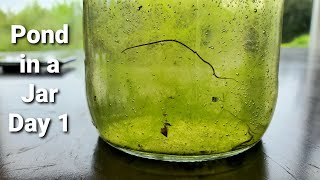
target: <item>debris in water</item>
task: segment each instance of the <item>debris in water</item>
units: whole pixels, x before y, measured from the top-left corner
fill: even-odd
[[[217,97],[212,97],[212,102],[218,102],[219,100],[219,98]]]
[[[171,124],[167,122],[166,123],[165,121],[164,126],[165,127],[161,128],[161,134],[165,136],[166,137],[168,137],[168,126],[171,126]]]
[[[167,126],[164,126],[164,128],[161,128],[161,134],[163,134],[166,138],[168,135],[168,130]]]

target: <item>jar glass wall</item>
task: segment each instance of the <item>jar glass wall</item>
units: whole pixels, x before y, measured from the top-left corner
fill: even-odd
[[[84,0],[84,25],[86,61],[85,59],[87,98],[94,124],[105,141],[117,148],[129,153],[148,158],[176,161],[196,161],[226,157],[237,154],[251,147],[259,141],[269,125],[275,106],[277,96],[279,53],[281,34],[283,0],[246,0],[242,1],[224,0],[213,1],[209,0],[165,0],[161,1],[149,0]]]

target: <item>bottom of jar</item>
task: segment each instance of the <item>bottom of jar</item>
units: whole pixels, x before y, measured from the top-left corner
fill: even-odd
[[[221,159],[226,158],[237,155],[248,150],[257,144],[258,142],[244,148],[236,150],[223,153],[220,153],[208,155],[175,155],[165,154],[155,153],[151,153],[140,151],[133,150],[120,147],[117,146],[109,142],[105,141],[106,142],[111,146],[115,148],[128,154],[143,158],[155,160],[158,160],[172,162],[199,162],[213,160]]]

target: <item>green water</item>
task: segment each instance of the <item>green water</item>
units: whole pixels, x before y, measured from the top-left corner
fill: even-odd
[[[247,147],[259,141],[270,123],[277,95],[277,85],[281,14],[282,1],[266,0],[262,1],[248,0],[240,1],[222,0],[218,1],[200,0],[196,1],[188,0],[182,1],[172,0],[160,1],[152,0],[118,1],[86,0],[84,4],[84,15],[86,55],[86,80],[88,101],[94,123],[102,138],[117,146],[139,151],[181,155],[214,154],[227,152]]]

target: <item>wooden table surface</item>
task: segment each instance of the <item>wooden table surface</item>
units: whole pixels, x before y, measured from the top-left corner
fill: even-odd
[[[86,102],[84,83],[84,74],[83,55],[80,51],[76,53],[78,60],[72,64],[65,66],[63,75],[57,76],[44,75],[40,76],[25,76],[12,74],[0,73],[0,179],[107,179],[151,179],[155,180],[176,179],[258,179],[285,180],[296,179],[307,180],[320,179],[320,56],[315,53],[309,58],[307,49],[282,49],[279,80],[279,96],[273,120],[262,140],[259,144],[250,150],[237,156],[221,160],[198,163],[170,163],[143,159],[131,156],[114,149],[99,139],[97,132],[91,123],[91,119]],[[21,113],[25,118],[32,117],[52,117],[52,122],[46,137],[42,139],[38,138],[38,134],[29,134],[25,132],[13,134],[8,131],[8,113]],[[39,88],[59,88],[60,92],[55,104],[42,104],[34,103],[29,105],[22,102],[20,96],[27,96],[29,83],[34,83]],[[62,133],[62,122],[58,120],[58,116],[65,113],[69,113],[69,134]]]

